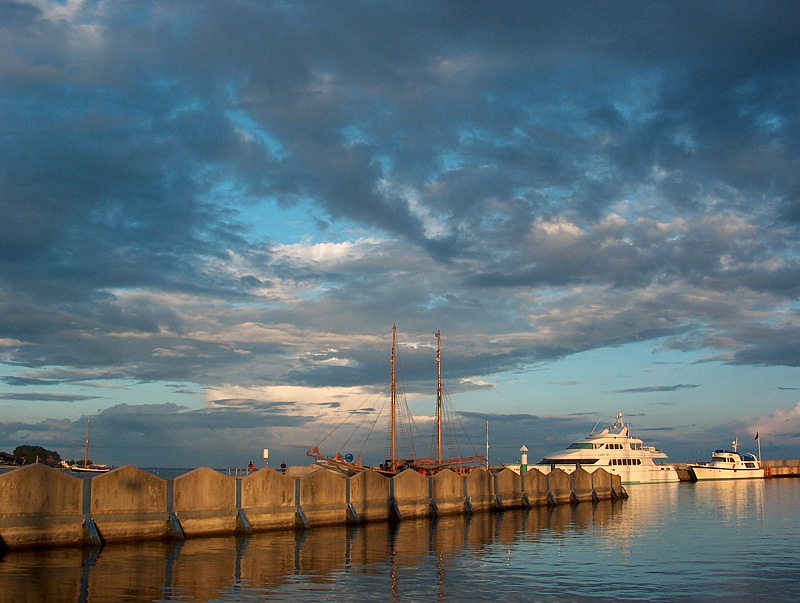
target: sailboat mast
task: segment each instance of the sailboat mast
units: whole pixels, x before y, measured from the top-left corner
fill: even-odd
[[[391,397],[390,401],[391,411],[391,467],[392,471],[397,471],[396,442],[396,355],[396,324],[393,324],[392,337],[391,368]]]
[[[437,366],[437,396],[436,419],[437,460],[439,464],[442,462],[442,381],[441,358],[441,337],[440,332],[438,329],[436,333],[437,343],[437,354],[436,358]]]

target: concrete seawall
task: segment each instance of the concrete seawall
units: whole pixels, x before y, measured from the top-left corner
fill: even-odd
[[[770,478],[785,477],[796,477],[800,476],[800,460],[767,460],[761,462],[762,467],[764,467],[766,477]]]
[[[506,510],[548,505],[568,504],[628,497],[618,477],[601,470],[591,474],[579,469],[570,476],[559,470],[545,476],[535,469],[521,476],[508,469],[494,471],[478,470],[465,477],[446,470],[428,478],[410,470],[390,478],[368,470],[349,478],[323,469],[290,468],[286,475],[266,468],[241,478],[225,476],[209,468],[200,468],[168,481],[129,465],[89,479],[82,479],[38,463],[0,474],[0,550],[63,546],[100,546],[105,543],[146,540],[178,540],[211,535],[246,534],[258,531],[312,528],[316,526],[355,524]]]

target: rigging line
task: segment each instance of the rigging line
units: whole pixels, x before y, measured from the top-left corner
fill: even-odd
[[[370,396],[355,409],[348,412],[346,417],[340,422],[339,427],[347,423],[349,419],[355,415],[358,411],[365,410],[369,410],[373,412],[364,412],[361,421],[354,425],[348,436],[337,451],[340,452],[360,433],[364,433],[364,427],[368,422],[371,417],[375,417],[367,432],[367,435],[363,438],[360,453],[363,453],[374,430],[380,420],[384,415],[385,409],[388,403],[389,397],[387,394],[389,380],[384,379],[379,387],[377,387]],[[370,402],[379,397],[383,399],[382,404],[376,404],[377,408],[363,409],[367,402]],[[323,442],[337,431],[336,426],[325,438]]]
[[[474,457],[477,454],[476,449],[464,425],[461,415],[456,411],[449,394],[443,381],[442,387],[444,404],[447,410],[447,414],[448,418],[453,417],[457,423],[466,438]],[[456,429],[452,429],[452,436],[455,436]]]
[[[359,454],[363,454],[364,450],[367,446],[367,444],[379,420],[383,417],[386,410],[386,407],[389,401],[387,397],[383,396],[383,401],[377,409],[373,408],[374,413],[365,413],[364,418],[359,425],[359,429],[366,423],[370,416],[374,415],[374,418],[365,437],[361,440],[361,447],[359,450]],[[355,431],[342,446],[342,448],[347,445],[355,434]]]
[[[365,406],[376,394],[373,393],[365,399],[355,408],[346,411],[346,414],[338,424],[332,427],[330,431],[323,437],[319,440],[317,445],[324,443],[324,442],[341,428],[342,429],[348,424],[348,420]],[[358,429],[359,425],[355,425],[354,431]],[[342,406],[336,411],[342,410]]]
[[[412,458],[416,456],[415,433],[417,433],[416,423],[413,414],[410,409],[404,385],[402,361],[398,357],[396,368],[400,375],[400,387],[402,390],[398,396],[400,403],[398,408],[398,412],[401,417],[400,426],[401,424],[401,431],[404,443]]]
[[[315,441],[319,444],[324,442],[342,425],[346,422],[347,417],[338,422],[334,426],[334,421],[337,420],[341,412],[344,412],[345,407],[357,388],[362,388],[367,376],[363,373],[359,373],[359,379],[351,386],[350,390],[343,400],[336,408],[333,414],[329,415],[327,420],[323,424]],[[379,353],[383,353],[387,337],[384,333],[375,344],[371,347],[372,353],[368,355],[370,359],[375,359]]]
[[[337,452],[341,452],[350,442],[353,438],[361,429],[370,417],[370,413],[363,413],[361,422],[356,425],[350,434],[343,443]],[[375,422],[380,415],[379,412],[368,433],[368,437],[374,427]],[[363,452],[364,445],[362,444],[361,452]]]
[[[388,401],[385,397],[383,402],[378,412],[374,413],[374,418],[365,438],[363,438],[361,447],[359,450],[359,454],[362,455],[366,447],[367,443],[373,432],[379,420],[384,414]],[[368,415],[365,415],[365,423]]]

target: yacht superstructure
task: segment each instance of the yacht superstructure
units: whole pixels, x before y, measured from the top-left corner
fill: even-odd
[[[526,470],[534,468],[544,473],[548,473],[555,468],[560,468],[569,474],[579,466],[590,473],[601,468],[609,473],[619,475],[623,484],[648,483],[667,483],[680,481],[679,476],[674,466],[667,464],[656,464],[655,460],[668,459],[667,455],[653,446],[645,445],[641,439],[631,436],[629,427],[620,411],[609,427],[598,433],[593,433],[581,440],[574,442],[565,449],[546,455],[538,464],[526,466]],[[523,471],[523,465],[505,465],[518,473]]]

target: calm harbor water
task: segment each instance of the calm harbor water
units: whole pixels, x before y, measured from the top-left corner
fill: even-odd
[[[800,601],[800,478],[629,487],[630,500],[448,518],[346,528],[316,528],[308,531],[268,533],[240,538],[232,537],[188,540],[184,542],[110,545],[98,550],[71,549],[7,553],[0,561],[0,601],[187,601],[489,601],[709,601]]]

